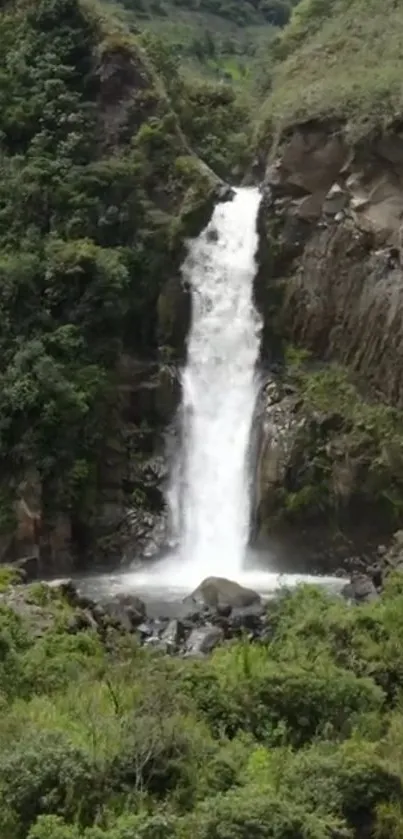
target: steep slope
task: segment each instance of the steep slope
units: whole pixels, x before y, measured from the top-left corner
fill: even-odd
[[[163,88],[133,35],[92,5],[76,0],[17,0],[2,6],[0,21],[0,131],[1,153],[0,213],[0,416],[1,512],[3,555],[39,554],[44,568],[71,562],[71,550],[88,553],[94,543],[99,522],[113,530],[124,519],[139,478],[132,474],[144,447],[152,450],[152,438],[138,429],[158,412],[154,405],[158,388],[158,346],[173,340],[171,352],[180,351],[180,336],[172,334],[176,323],[175,306],[184,304],[176,279],[184,235],[200,228],[210,213],[218,180],[190,151]],[[159,315],[161,293],[173,311]],[[127,381],[127,364],[137,371]],[[150,407],[140,410],[141,398]]]
[[[262,236],[261,270],[255,291],[265,316],[265,353],[280,356],[287,341],[309,351],[316,368],[306,366],[303,381],[292,373],[292,386],[301,397],[290,413],[305,426],[296,446],[291,441],[277,488],[285,487],[287,512],[302,517],[328,515],[339,524],[346,518],[359,528],[369,522],[379,528],[401,524],[403,513],[403,429],[399,412],[403,403],[403,301],[402,297],[403,139],[402,58],[403,11],[396,3],[302,0],[278,48],[281,59],[273,73],[271,94],[265,105],[265,117],[260,130],[262,159],[270,146],[265,175],[266,194],[260,221]],[[317,371],[317,362],[341,364],[333,373]],[[264,507],[272,489],[267,482],[262,492]],[[269,474],[270,446],[262,473]]]
[[[307,119],[341,119],[346,135],[353,140],[366,136],[370,130],[381,130],[401,116],[403,104],[401,82],[402,72],[401,34],[403,26],[403,11],[401,5],[391,0],[382,3],[377,0],[303,0],[295,9],[290,23],[284,33],[279,50],[280,61],[273,75],[273,87],[267,106],[269,123],[278,131]]]

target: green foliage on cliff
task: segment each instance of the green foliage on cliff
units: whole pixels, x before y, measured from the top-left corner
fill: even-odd
[[[2,479],[12,488],[32,465],[38,470],[42,486],[42,509],[77,509],[86,518],[86,501],[97,483],[97,463],[105,434],[109,407],[114,401],[114,369],[122,349],[151,356],[157,347],[157,297],[164,281],[181,260],[181,243],[189,221],[198,228],[209,211],[214,178],[191,154],[158,76],[154,73],[136,39],[112,18],[76,0],[47,0],[16,2],[3,4],[0,17],[0,461]]]
[[[250,838],[273,839],[400,839],[403,827],[402,695],[403,591],[401,575],[390,576],[380,600],[355,608],[314,588],[304,587],[268,603],[270,639],[259,643],[239,642],[226,645],[205,660],[176,660],[139,648],[134,639],[110,629],[102,638],[93,630],[71,632],[74,613],[64,602],[53,602],[58,621],[38,635],[27,614],[17,617],[6,604],[0,605],[0,822],[2,839],[186,839]]]
[[[250,107],[245,100],[241,100],[232,86],[222,82],[218,83],[186,76],[181,70],[181,59],[174,54],[164,39],[145,31],[140,39],[155,67],[167,90],[183,131],[193,151],[220,176],[231,181],[239,181],[251,159]]]
[[[279,61],[272,74],[272,91],[266,105],[266,131],[268,125],[277,132],[296,122],[317,118],[339,120],[344,124],[351,139],[356,140],[374,130],[380,130],[402,116],[403,107],[401,81],[403,69],[401,47],[403,28],[403,11],[401,5],[393,0],[303,0],[293,12],[290,22],[276,44],[276,53]]]
[[[281,503],[286,514],[294,518],[323,515],[333,517],[336,521],[351,520],[357,514],[366,516],[371,509],[379,524],[395,527],[403,521],[403,424],[400,411],[377,400],[371,401],[362,396],[344,368],[334,364],[315,368],[308,352],[292,349],[288,354],[287,379],[296,389],[296,413],[301,422],[296,451],[284,489],[280,491]]]

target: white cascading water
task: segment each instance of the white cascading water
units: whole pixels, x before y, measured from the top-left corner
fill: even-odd
[[[250,512],[250,497],[248,453],[251,428],[257,392],[255,369],[260,344],[260,321],[253,304],[253,279],[256,271],[255,254],[258,243],[256,220],[261,196],[258,189],[237,189],[232,201],[218,204],[207,227],[197,239],[190,243],[188,256],[181,271],[192,291],[192,320],[188,342],[187,364],[183,372],[182,439],[182,470],[176,470],[176,480],[171,493],[180,512],[180,547],[182,571],[189,580],[199,580],[212,574],[235,578],[241,574],[248,537]]]
[[[297,574],[280,574],[273,571],[243,567],[248,539],[250,512],[250,486],[248,456],[250,435],[257,393],[255,370],[260,340],[260,320],[253,306],[253,281],[255,273],[255,254],[258,243],[256,225],[260,196],[258,189],[237,189],[232,201],[218,204],[206,229],[190,244],[182,272],[192,292],[192,320],[188,342],[188,358],[182,377],[182,419],[180,451],[173,468],[168,498],[179,549],[152,566],[105,577],[108,591],[134,589],[164,600],[180,597],[192,590],[207,576],[224,576],[253,587],[268,594],[283,584],[295,585],[302,581],[316,582],[318,578]],[[334,584],[332,578],[322,577],[323,584]],[[99,576],[95,586],[102,586]]]

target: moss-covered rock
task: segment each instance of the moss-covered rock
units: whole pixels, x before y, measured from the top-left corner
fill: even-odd
[[[350,379],[347,370],[334,365],[318,366],[307,360],[307,353],[288,350],[288,367],[278,383],[269,383],[264,390],[266,408],[262,415],[262,432],[257,472],[258,516],[263,529],[275,528],[279,520],[309,524],[326,521],[340,528],[365,527],[371,521],[374,532],[392,531],[403,519],[403,426],[399,411],[378,402],[365,399]]]

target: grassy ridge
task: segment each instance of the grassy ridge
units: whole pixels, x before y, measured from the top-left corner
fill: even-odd
[[[278,49],[281,60],[273,74],[272,91],[265,105],[265,121],[280,130],[298,121],[316,118],[337,118],[346,122],[348,135],[354,140],[375,129],[381,129],[402,115],[403,107],[403,6],[391,0],[302,0],[285,31]]]

